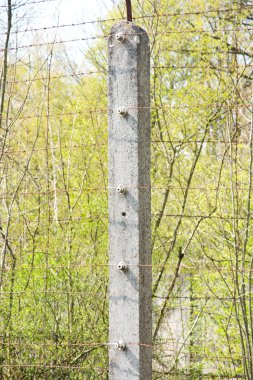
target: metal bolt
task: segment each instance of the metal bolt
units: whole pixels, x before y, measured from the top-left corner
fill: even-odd
[[[117,192],[121,194],[126,194],[127,190],[125,186],[123,185],[119,185],[117,188]]]
[[[118,263],[118,270],[123,271],[123,272],[128,270],[128,266],[125,262],[122,262]]]
[[[127,346],[125,342],[122,340],[120,340],[114,344],[115,348],[116,349],[122,351],[126,350]]]
[[[115,35],[117,36],[115,36],[118,41],[123,42],[125,39],[125,34],[121,32],[120,32]]]
[[[124,116],[123,117],[127,115],[128,111],[127,112],[127,108],[123,107],[119,107],[117,111],[117,112],[120,116]]]

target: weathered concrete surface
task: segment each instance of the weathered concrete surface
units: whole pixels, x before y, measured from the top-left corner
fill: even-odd
[[[123,21],[115,25],[112,29],[109,41],[109,188],[109,220],[110,250],[110,274],[109,295],[110,299],[109,312],[110,323],[109,334],[110,342],[116,342],[122,339],[127,345],[126,351],[120,351],[111,346],[109,350],[110,380],[151,380],[152,374],[152,351],[150,346],[152,337],[151,306],[151,267],[138,265],[151,265],[150,238],[150,93],[150,56],[148,36],[144,30],[129,22]],[[129,266],[128,272],[120,272],[116,266],[120,262],[126,262]],[[120,116],[116,111],[121,107],[125,107],[129,110],[127,116]],[[118,185],[125,185],[127,189],[126,194],[117,192]],[[121,42],[117,40],[116,35],[120,32],[124,33],[125,39]]]

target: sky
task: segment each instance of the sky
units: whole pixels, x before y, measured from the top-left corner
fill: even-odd
[[[25,31],[27,29],[47,28],[46,30],[20,33],[16,35],[18,40],[12,42],[14,46],[23,46],[42,41],[47,42],[85,38],[92,37],[98,35],[97,24],[87,24],[79,26],[73,26],[61,28],[50,28],[51,26],[80,23],[106,18],[109,10],[112,9],[113,5],[120,2],[120,0],[12,0],[12,4],[19,4],[16,11],[16,23],[13,23],[13,30]],[[71,55],[71,58],[79,62],[83,55],[82,53],[92,41],[78,41],[71,43],[70,42],[65,44]],[[6,19],[6,10],[7,0],[0,0],[0,7],[2,20]],[[1,29],[4,30],[4,21],[0,22],[2,25]]]
[[[109,10],[113,7],[113,2],[117,4],[117,1],[109,0],[45,0],[45,3],[38,3],[38,5],[32,5],[32,9],[36,13],[37,19],[36,23],[43,23],[43,25],[52,23],[52,21],[58,19],[58,24],[66,24],[87,21],[95,20],[100,18],[104,18]],[[25,0],[28,3],[32,1],[43,1],[41,0]],[[24,0],[18,0],[23,2]]]
[[[64,23],[77,22],[81,20],[93,20],[102,17],[106,14],[106,8],[109,8],[112,3],[110,0],[57,0],[51,2],[51,4],[48,3],[46,6],[49,10],[50,8],[51,15],[54,14],[56,15],[59,14],[59,19],[60,23]],[[43,6],[43,7],[45,11],[45,6]]]

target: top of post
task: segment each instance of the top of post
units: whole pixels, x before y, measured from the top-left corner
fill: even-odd
[[[123,44],[131,41],[137,43],[141,41],[144,42],[144,41],[148,44],[149,44],[149,40],[148,35],[146,31],[140,27],[129,21],[124,20],[114,24],[111,30],[109,40],[109,47],[112,47],[113,42],[118,43],[123,43]]]

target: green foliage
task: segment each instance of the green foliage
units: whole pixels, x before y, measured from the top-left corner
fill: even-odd
[[[192,379],[235,378],[236,374],[252,380],[252,340],[253,330],[251,296],[252,290],[252,207],[251,203],[252,161],[251,67],[251,32],[242,27],[247,22],[251,9],[230,1],[185,1],[183,7],[174,0],[136,1],[132,3],[137,22],[148,31],[151,46],[152,196],[154,315],[154,331],[158,331],[154,339],[154,379]],[[39,51],[32,58],[32,68],[21,65],[15,70],[9,69],[9,79],[16,82],[8,87],[5,105],[7,134],[1,164],[1,229],[2,233],[0,327],[1,334],[0,377],[4,379],[108,379],[107,347],[103,343],[108,342],[108,300],[107,141],[106,39],[99,39],[85,54],[91,68],[100,73],[82,77],[61,77],[70,64],[63,50]],[[102,24],[97,34],[108,35],[113,21]],[[123,3],[107,17],[121,17]],[[184,255],[177,274],[178,256],[182,251]],[[175,286],[170,287],[175,275]]]

